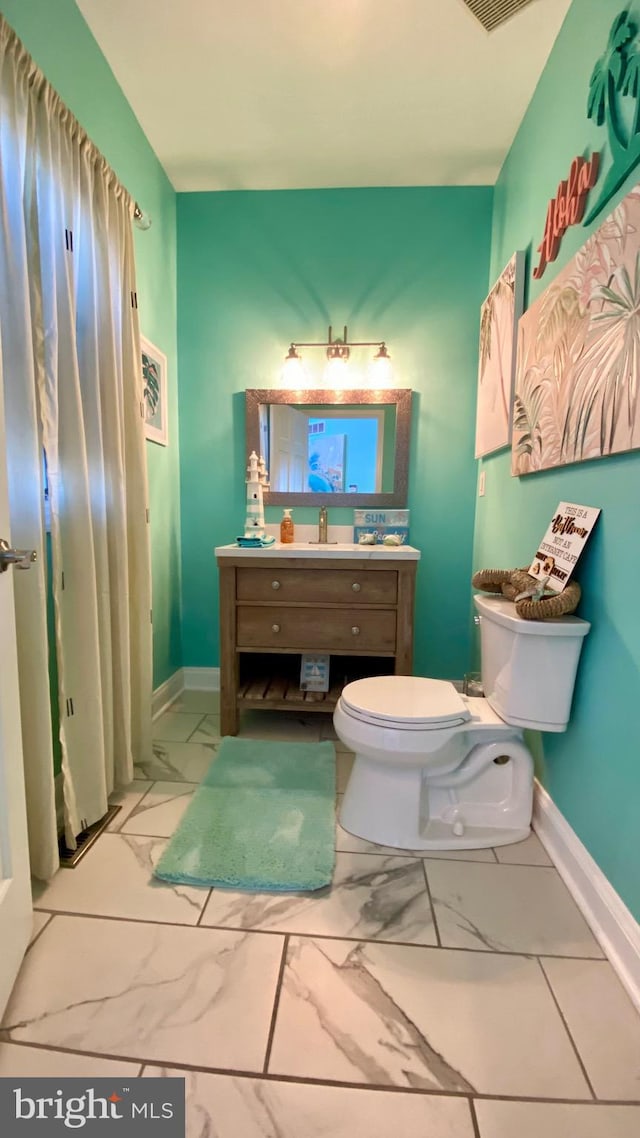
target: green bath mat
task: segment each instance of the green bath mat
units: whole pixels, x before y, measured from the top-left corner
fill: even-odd
[[[315,890],[331,883],[335,859],[335,755],[332,743],[299,743],[251,740],[226,737],[154,872],[161,879],[175,883],[271,891]]]

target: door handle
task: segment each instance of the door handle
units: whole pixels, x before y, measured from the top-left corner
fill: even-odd
[[[12,563],[19,569],[28,569],[37,559],[37,552],[34,550],[20,550],[11,548],[5,539],[0,539],[0,573],[6,571]]]

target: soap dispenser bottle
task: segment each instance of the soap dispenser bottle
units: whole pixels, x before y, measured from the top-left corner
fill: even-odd
[[[285,508],[282,520],[280,526],[280,541],[284,544],[289,544],[294,542],[294,524],[291,515],[291,508]]]

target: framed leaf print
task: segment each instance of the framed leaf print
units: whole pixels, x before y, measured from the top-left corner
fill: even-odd
[[[515,370],[517,325],[523,309],[524,285],[524,253],[515,253],[500,275],[481,308],[480,339],[475,457],[479,458],[509,445],[511,430],[512,396]]]
[[[141,351],[143,394],[145,419],[145,435],[147,439],[164,446],[168,444],[167,406],[167,369],[166,356],[145,338],[141,336]]]
[[[512,447],[512,475],[520,475],[640,448],[640,185],[633,188],[519,321]]]

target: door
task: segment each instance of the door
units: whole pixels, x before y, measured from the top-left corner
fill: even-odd
[[[19,700],[17,651],[13,591],[13,575],[17,570],[10,568],[0,572],[0,646],[2,654],[0,668],[0,1016],[4,1010],[30,938],[32,925],[32,911]],[[10,544],[3,395],[0,372],[0,536]]]
[[[270,488],[275,491],[284,491],[299,492],[307,489],[306,478],[308,462],[308,419],[307,415],[289,406],[273,404],[270,408]]]

